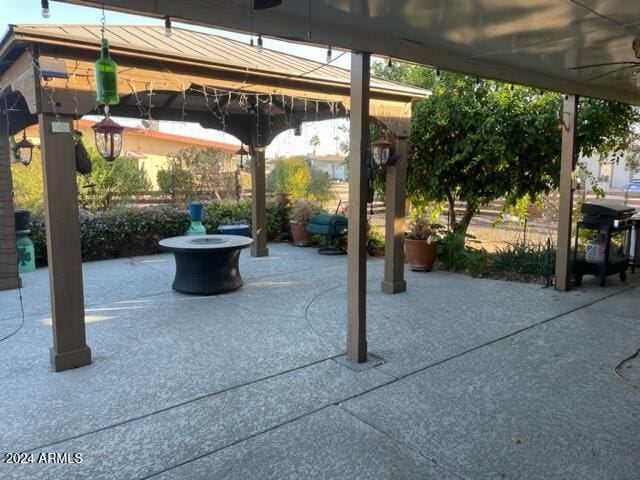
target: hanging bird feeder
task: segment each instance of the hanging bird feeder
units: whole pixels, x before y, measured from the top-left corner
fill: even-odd
[[[121,153],[123,145],[123,135],[124,127],[112,120],[108,115],[101,121],[92,126],[95,133],[95,144],[101,156],[108,162],[115,160]]]

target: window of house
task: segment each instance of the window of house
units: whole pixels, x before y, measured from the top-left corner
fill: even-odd
[[[606,164],[601,164],[599,167],[598,180],[600,182],[609,182],[612,176],[613,170],[613,165],[609,163],[604,163]]]

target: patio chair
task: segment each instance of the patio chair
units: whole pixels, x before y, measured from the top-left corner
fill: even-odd
[[[318,251],[319,254],[326,255],[335,255],[346,254],[346,250],[338,244],[338,237],[345,235],[347,232],[347,217],[337,214],[317,214],[312,216],[305,230],[310,233],[320,235],[325,237],[325,243]]]

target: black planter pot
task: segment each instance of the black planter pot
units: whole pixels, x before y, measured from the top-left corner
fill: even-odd
[[[30,220],[31,212],[28,210],[16,210],[15,213],[15,225],[16,231],[22,231],[30,229]]]

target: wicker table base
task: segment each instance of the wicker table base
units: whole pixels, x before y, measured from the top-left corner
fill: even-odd
[[[209,295],[231,291],[241,287],[243,283],[239,269],[239,260],[240,250],[249,246],[252,242],[251,238],[229,235],[205,235],[203,236],[192,236],[174,237],[160,241],[160,245],[163,250],[174,252],[176,264],[176,271],[172,287],[177,291],[190,294]]]

